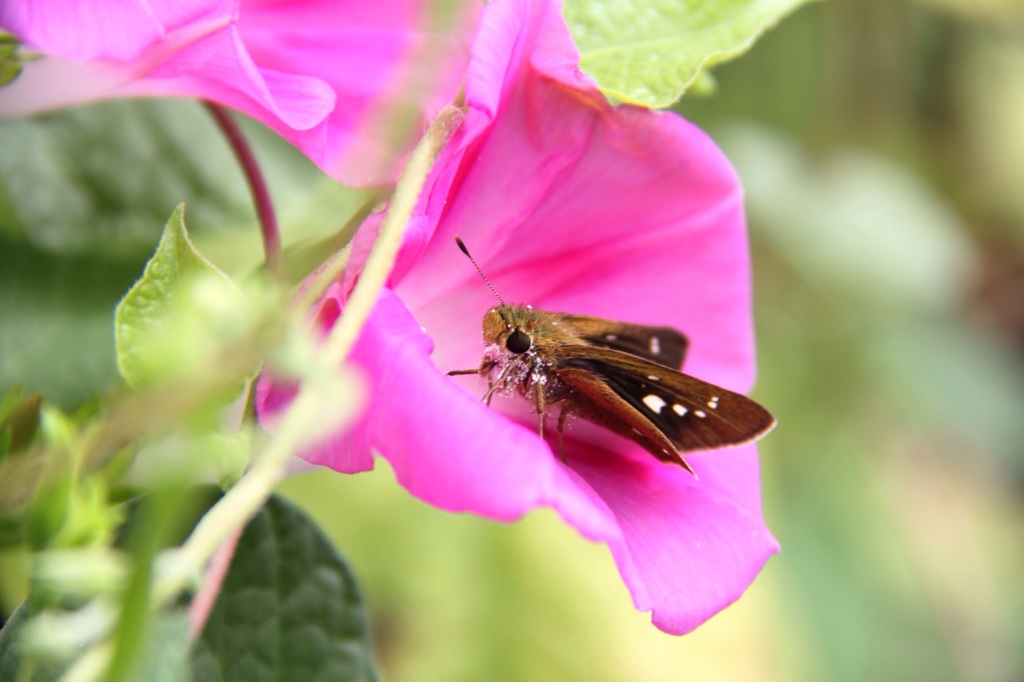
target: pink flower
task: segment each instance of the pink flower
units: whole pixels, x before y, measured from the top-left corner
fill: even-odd
[[[399,156],[407,150],[429,120],[456,95],[462,81],[479,3],[463,2],[451,18],[438,17],[450,5],[426,0],[168,0],[83,3],[72,0],[0,0],[0,28],[10,31],[26,45],[51,57],[29,64],[19,80],[0,92],[0,115],[22,114],[89,100],[114,97],[175,95],[204,98],[236,109],[260,120],[294,144],[326,172],[347,185],[378,185],[394,177]]]
[[[699,478],[655,458],[635,444],[578,419],[567,432],[564,463],[536,433],[536,420],[525,400],[497,398],[490,409],[481,403],[482,382],[447,377],[448,370],[477,367],[482,354],[481,319],[496,300],[452,242],[459,233],[507,302],[647,324],[670,325],[686,332],[691,342],[686,372],[736,391],[749,389],[754,372],[747,247],[740,186],[726,158],[700,130],[673,114],[628,107],[610,108],[588,77],[577,70],[578,56],[555,1],[499,0],[487,6],[474,48],[466,88],[468,108],[465,122],[433,171],[395,268],[390,287],[383,292],[352,356],[374,385],[367,413],[353,431],[303,455],[309,460],[347,473],[371,469],[374,449],[390,462],[398,479],[413,495],[440,508],[510,521],[539,506],[551,506],[585,537],[608,544],[638,610],[651,610],[654,625],[670,633],[685,634],[739,597],[778,546],[761,518],[757,448],[750,446],[687,456]],[[318,327],[329,330],[340,313],[360,263],[357,257],[346,277],[332,286],[315,311]],[[291,391],[264,379],[259,394],[260,413],[268,419],[290,399]],[[364,246],[373,235],[374,219],[359,234]]]

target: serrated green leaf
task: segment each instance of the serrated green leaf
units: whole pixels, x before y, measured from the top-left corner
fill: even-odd
[[[214,608],[194,652],[193,669],[195,682],[218,682],[243,679],[251,682],[296,680],[341,682],[377,680],[361,597],[352,574],[331,544],[304,514],[281,498],[273,497],[245,529]]]
[[[142,277],[128,292],[115,310],[115,341],[119,370],[130,385],[139,386],[163,374],[177,363],[165,352],[176,346],[187,354],[190,349],[185,346],[193,339],[180,338],[182,330],[177,323],[188,322],[181,319],[188,288],[205,276],[231,287],[230,281],[211,263],[200,254],[191,243],[184,222],[184,208],[182,204],[174,212],[168,221],[155,253],[146,266]]]
[[[572,34],[580,50],[581,69],[596,80],[608,99],[655,108],[669,107],[695,83],[703,70],[741,55],[749,49],[761,34],[807,0],[566,0],[564,12]]]

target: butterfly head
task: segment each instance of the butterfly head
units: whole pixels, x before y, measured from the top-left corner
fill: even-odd
[[[534,323],[529,314],[529,308],[518,306],[501,305],[489,309],[483,318],[483,333],[486,344],[497,346],[515,355],[521,355],[531,350],[534,346]]]

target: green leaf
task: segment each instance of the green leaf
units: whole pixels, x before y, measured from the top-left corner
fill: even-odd
[[[293,680],[345,682],[377,680],[361,597],[351,572],[326,538],[301,511],[275,496],[245,529],[214,608],[194,652],[193,669],[196,682]]]
[[[121,520],[120,512],[108,503],[108,484],[102,475],[92,475],[83,469],[78,444],[82,437],[73,421],[54,407],[44,407],[41,415],[40,436],[49,447],[43,453],[34,453],[40,468],[38,479],[27,508],[26,525],[27,540],[34,549],[86,547],[105,543]],[[19,480],[15,470],[4,483],[9,488]],[[32,460],[19,459],[24,463],[31,464]]]
[[[16,239],[7,239],[0,235],[0,388],[21,384],[26,394],[41,392],[52,402],[70,408],[92,393],[108,386],[117,378],[110,311],[138,274],[143,259],[127,263],[112,256],[58,256]]]
[[[4,31],[0,31],[0,87],[6,85],[14,80],[21,72],[25,58],[24,54],[20,52],[20,44],[15,37]]]
[[[185,487],[169,478],[162,487],[123,506],[125,520],[120,528],[115,550],[103,548],[43,552],[35,556],[32,594],[15,612],[0,634],[0,680],[55,681],[79,659],[87,645],[98,643],[111,647],[103,680],[182,682],[191,679],[191,654],[187,642],[189,617],[187,611],[177,606],[154,613],[150,611],[150,583],[154,559],[161,549],[180,544],[198,519],[220,496],[220,490],[211,486]],[[113,609],[119,614],[116,618],[106,615]]]
[[[118,380],[110,312],[139,274],[172,208],[187,198],[191,217],[219,231],[241,224],[252,212],[241,174],[224,171],[234,167],[231,152],[199,104],[165,99],[159,101],[115,102],[71,108],[38,117],[0,120],[0,291],[0,390],[20,382],[27,393],[42,392],[50,401],[70,409],[89,396],[106,390]]]
[[[89,253],[137,257],[150,251],[165,218],[175,205],[188,200],[192,216],[211,228],[222,229],[246,219],[252,212],[241,173],[236,174],[231,152],[201,106],[194,102],[164,100],[137,102],[114,102],[76,107],[38,117],[0,121],[0,231],[10,237],[22,236],[39,249],[67,254]]]
[[[759,36],[807,0],[566,0],[564,10],[571,32],[580,50],[581,69],[594,78],[608,99],[657,108],[669,107],[696,82],[705,86],[709,81],[698,81],[703,70],[737,57],[747,51]]]
[[[202,234],[192,236],[202,244],[204,253],[232,275],[253,268],[263,257],[249,189],[231,149],[204,107],[196,101],[165,99],[112,101],[75,107],[31,118],[0,120],[0,235],[24,239],[41,250],[64,254],[85,254],[140,263],[149,255],[169,212],[179,203],[187,202],[191,223],[202,226]],[[368,193],[342,189],[288,142],[255,121],[241,120],[242,127],[255,152],[272,192],[284,243],[329,232],[346,219]],[[209,240],[219,242],[219,249],[207,249]]]
[[[0,465],[8,452],[18,452],[28,447],[35,435],[40,423],[40,411],[42,404],[42,396],[37,394],[21,399],[19,386],[15,386],[5,395],[0,400]]]
[[[27,604],[23,603],[14,612],[0,631],[0,681],[30,680],[34,682],[48,682],[59,678],[64,669],[63,665],[50,661],[28,661],[28,653],[24,639],[25,629],[30,619],[30,615]]]
[[[119,369],[128,383],[134,386],[142,385],[187,363],[199,349],[192,345],[200,340],[187,333],[189,324],[188,289],[204,278],[222,284],[221,291],[234,289],[229,279],[198,252],[190,241],[184,222],[184,208],[182,204],[174,212],[168,221],[155,253],[146,266],[142,277],[128,292],[118,305],[115,314],[115,339]]]
[[[189,615],[184,609],[160,614],[155,620],[141,657],[142,663],[131,677],[132,682],[190,682],[192,678],[190,664],[189,648],[187,642]]]
[[[145,662],[132,671],[132,682],[186,682],[191,680],[187,645],[188,611],[179,610],[158,614],[146,637],[140,659]],[[24,680],[34,682],[54,682],[61,679],[73,664],[75,660],[57,658],[38,651],[31,639],[32,620],[28,605],[23,602],[0,631],[0,680],[7,681]]]
[[[111,312],[138,276],[154,248],[169,214],[177,204],[187,201],[193,241],[219,268],[239,278],[253,271],[262,260],[262,247],[247,185],[229,146],[202,106],[195,101],[166,99],[104,102],[28,118],[0,120],[0,390],[21,383],[26,394],[41,392],[48,401],[70,410],[83,400],[119,383]],[[367,195],[342,188],[287,142],[255,122],[242,121],[273,192],[285,248],[299,240],[318,240],[334,231],[361,207]],[[332,251],[319,252],[320,262]]]

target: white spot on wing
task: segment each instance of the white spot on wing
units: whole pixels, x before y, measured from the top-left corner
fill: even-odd
[[[675,413],[680,416],[684,416],[688,412],[687,408],[680,404],[674,404],[672,408]]]
[[[616,341],[618,338],[618,336],[614,334],[608,334],[605,336],[605,340],[610,341]]]
[[[706,417],[706,413],[700,410],[696,410],[694,413],[697,417],[701,418],[705,418]]]
[[[651,353],[655,355],[659,355],[661,351],[660,344],[660,339],[656,336],[652,336],[649,341],[649,348]]]
[[[718,396],[711,396],[707,404],[709,408],[713,409],[717,408],[719,399]]]
[[[650,394],[645,396],[642,400],[646,406],[654,412],[660,414],[661,410],[668,404],[660,397],[654,394]]]
[[[660,381],[660,377],[659,377],[655,375],[647,375],[647,379],[651,381]]]

